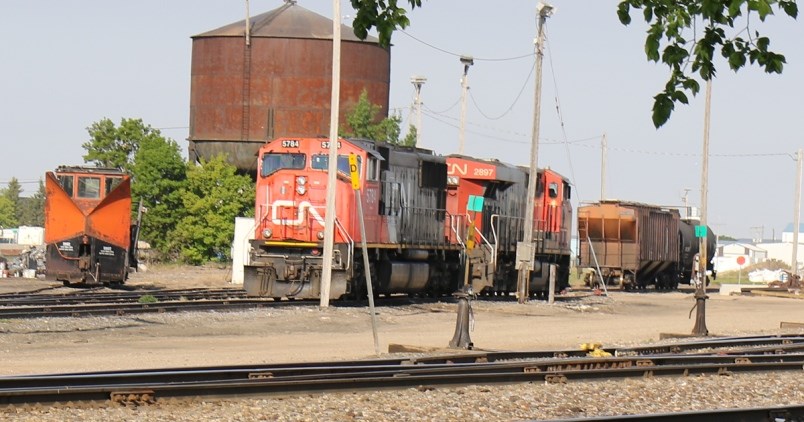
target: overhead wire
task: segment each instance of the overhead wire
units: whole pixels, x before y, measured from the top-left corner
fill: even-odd
[[[461,57],[466,56],[463,54],[458,54],[436,46],[431,44],[412,35],[403,30],[399,30],[401,33],[420,43],[440,52],[457,57]],[[521,59],[533,56],[533,53],[532,53],[512,57],[502,58],[495,58],[471,57],[477,61],[508,61]]]
[[[556,111],[559,121],[565,148],[568,163],[570,171],[570,179],[576,190],[576,197],[580,197],[580,192],[577,185],[572,158],[572,154],[570,152],[566,127],[560,102],[560,98],[554,66],[554,61],[552,57],[552,47],[546,49],[548,53],[548,62],[550,67],[552,80],[554,87],[554,98]],[[545,40],[549,40],[549,38],[545,30]]]
[[[520,98],[533,74],[535,67],[535,60],[522,86],[513,101],[510,105],[503,113],[498,116],[494,117],[489,116],[481,109],[476,100],[471,90],[469,90],[469,95],[475,107],[481,115],[487,119],[492,120],[498,120],[507,115],[513,108],[516,104]]]

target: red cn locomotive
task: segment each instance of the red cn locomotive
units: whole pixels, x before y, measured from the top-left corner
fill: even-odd
[[[332,283],[330,289],[331,298],[365,295],[365,271],[371,271],[375,293],[388,295],[396,293],[449,294],[470,283],[475,292],[514,291],[515,277],[509,281],[513,265],[516,241],[521,238],[527,170],[490,161],[488,166],[498,169],[480,181],[453,171],[470,158],[435,156],[431,151],[364,140],[340,139],[338,146],[338,174]],[[244,287],[250,295],[275,297],[319,298],[321,279],[329,140],[320,138],[279,138],[268,143],[259,150],[255,215],[255,238],[251,244],[250,264],[246,265]],[[538,262],[559,264],[559,287],[565,286],[569,267],[569,185],[559,176],[547,170],[539,182],[549,189],[539,188],[535,229]],[[355,198],[349,178],[348,154],[357,155],[370,267],[364,268],[361,249],[355,246],[361,241]],[[546,271],[534,270],[531,292],[545,290]],[[483,209],[472,213],[466,211],[470,194],[487,199]]]

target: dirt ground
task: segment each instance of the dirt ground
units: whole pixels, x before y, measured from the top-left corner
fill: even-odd
[[[24,320],[0,320],[0,375],[142,368],[317,361],[375,357],[370,318],[367,307],[335,305],[323,310],[313,304],[235,312],[210,312],[74,318],[44,318]],[[607,297],[588,296],[562,299],[551,305],[536,300],[522,306],[513,301],[473,301],[474,325],[471,337],[476,348],[499,350],[573,349],[583,342],[597,342],[610,346],[655,342],[663,332],[690,333],[694,320],[687,317],[694,302],[691,294],[682,292],[637,294],[616,292]],[[804,322],[804,300],[766,297],[724,296],[712,293],[707,304],[707,325],[711,333],[717,335],[769,334],[792,331],[778,329],[781,321]],[[377,309],[381,355],[387,355],[389,343],[444,349],[454,334],[456,304],[451,301],[420,303],[403,306],[383,306],[379,300]],[[232,287],[228,268],[169,266],[134,274],[127,285],[134,289],[201,287]],[[41,288],[55,285],[41,280],[0,279],[0,293]],[[63,292],[64,287],[50,292]]]

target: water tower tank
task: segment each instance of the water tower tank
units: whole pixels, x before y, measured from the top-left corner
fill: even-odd
[[[288,1],[279,8],[250,18],[250,30],[247,44],[245,20],[194,36],[192,46],[189,153],[191,160],[208,159],[220,153],[227,154],[230,162],[242,171],[256,172],[256,151],[265,142],[276,137],[329,135],[332,59],[332,20]],[[381,116],[387,116],[389,96],[390,50],[379,46],[377,39],[370,37],[365,41],[360,41],[349,27],[342,25],[340,109],[340,125],[344,124],[346,115],[354,108],[363,89],[367,90],[371,103],[381,106]]]

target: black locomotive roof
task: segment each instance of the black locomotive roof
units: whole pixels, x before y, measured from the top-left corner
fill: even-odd
[[[91,173],[102,174],[123,175],[127,175],[127,173],[118,168],[112,168],[89,166],[69,166],[63,165],[58,167],[55,171],[57,173]]]

